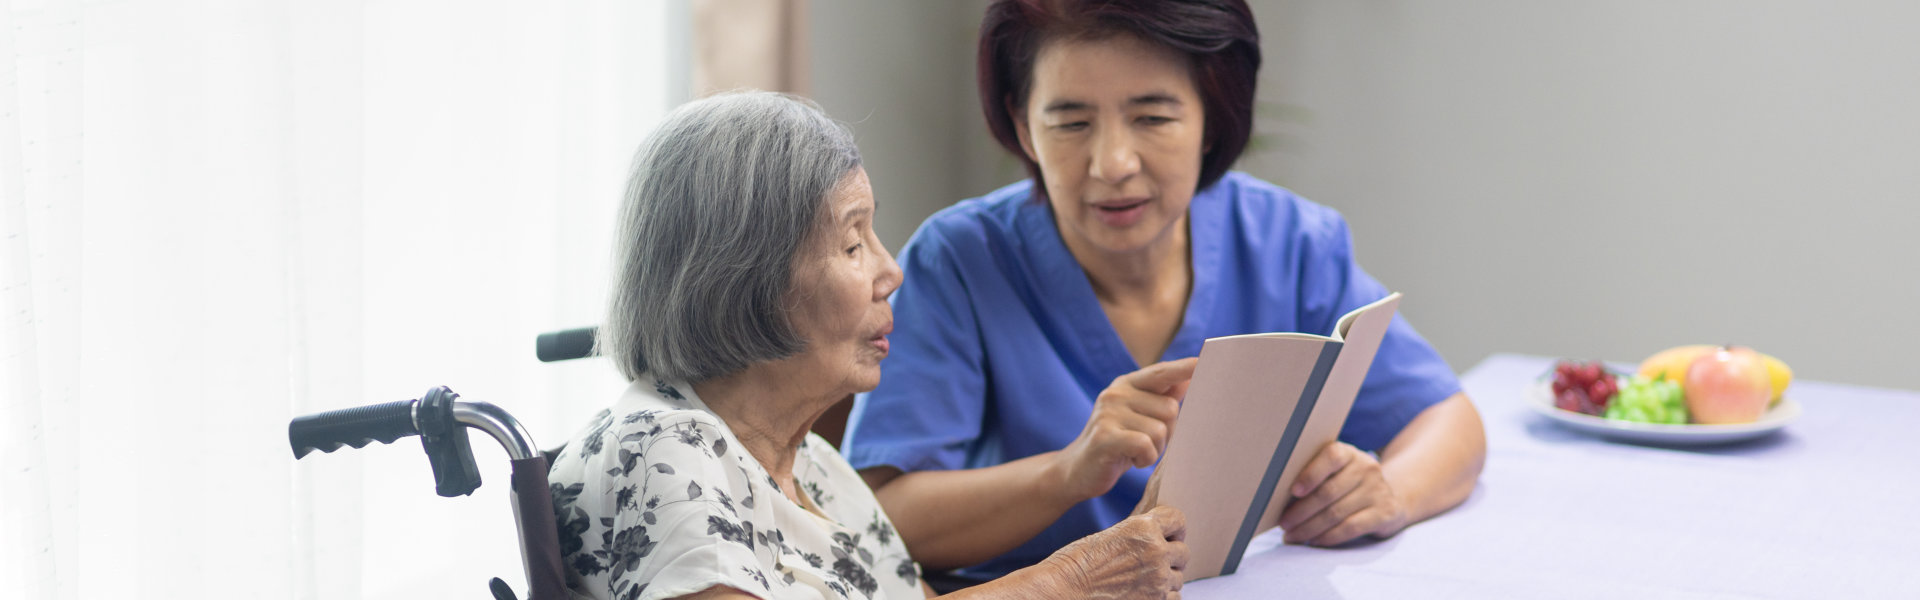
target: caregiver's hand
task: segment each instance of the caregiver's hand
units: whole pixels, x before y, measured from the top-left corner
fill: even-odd
[[[1346,443],[1336,442],[1324,448],[1302,471],[1288,491],[1296,498],[1281,515],[1279,524],[1285,531],[1283,542],[1327,546],[1340,544],[1365,535],[1390,536],[1406,526],[1410,520],[1406,502],[1396,495],[1385,477],[1381,464],[1373,456]]]
[[[1054,458],[1066,490],[1076,501],[1096,497],[1109,491],[1126,470],[1153,465],[1164,450],[1179,410],[1179,402],[1198,362],[1197,357],[1153,364],[1118,378],[1097,397],[1092,413],[1081,434]]]
[[[1141,599],[1178,598],[1189,553],[1184,541],[1185,529],[1184,515],[1177,509],[1163,506],[1124,520],[1110,528],[1069,544],[1040,563],[1039,568],[1051,570],[1063,587],[1064,597]]]

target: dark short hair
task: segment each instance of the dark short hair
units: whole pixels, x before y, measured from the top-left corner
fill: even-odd
[[[770,92],[722,93],[674,109],[642,144],[634,160],[619,219],[615,278],[608,319],[595,341],[630,382],[646,374],[663,379],[698,382],[739,371],[754,363],[791,356],[805,347],[786,315],[794,259],[825,221],[827,198],[862,161],[850,130],[804,99]]]
[[[1022,161],[1033,179],[1036,198],[1045,198],[1045,180],[1038,164],[1022,150],[1011,107],[1024,106],[1031,91],[1033,67],[1044,44],[1059,39],[1096,39],[1123,33],[1176,51],[1188,57],[1205,116],[1205,143],[1209,149],[1203,157],[1197,191],[1216,183],[1239,157],[1251,137],[1257,73],[1261,60],[1258,30],[1245,0],[995,0],[988,8],[981,25],[977,61],[978,89],[989,129],[997,141]]]

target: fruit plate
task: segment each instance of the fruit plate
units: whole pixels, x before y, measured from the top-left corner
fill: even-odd
[[[1776,432],[1799,416],[1802,408],[1790,397],[1784,397],[1755,423],[1719,425],[1687,424],[1683,425],[1657,424],[1615,420],[1564,410],[1555,406],[1550,381],[1543,378],[1530,385],[1526,395],[1527,402],[1534,410],[1567,427],[1613,440],[1656,445],[1702,445],[1721,444],[1757,438]]]

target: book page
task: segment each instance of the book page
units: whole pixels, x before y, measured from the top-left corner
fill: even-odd
[[[1345,342],[1323,386],[1295,450],[1280,477],[1280,486],[1256,529],[1256,534],[1277,527],[1281,513],[1291,499],[1290,486],[1303,468],[1320,450],[1336,441],[1387,329],[1395,315],[1401,295],[1396,292],[1380,300],[1349,313],[1339,320],[1335,337]]]

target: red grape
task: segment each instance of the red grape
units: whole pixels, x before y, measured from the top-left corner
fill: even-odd
[[[1560,409],[1575,412],[1583,412],[1591,404],[1584,391],[1579,388],[1568,388],[1556,394],[1556,406]]]
[[[1603,374],[1603,369],[1601,364],[1597,361],[1590,361],[1582,364],[1580,368],[1580,373],[1582,381],[1591,382],[1600,379]]]
[[[1561,360],[1555,364],[1551,387],[1554,394],[1556,406],[1565,410],[1598,416],[1603,414],[1608,404],[1618,391],[1618,384],[1614,375],[1599,361],[1583,361]]]

